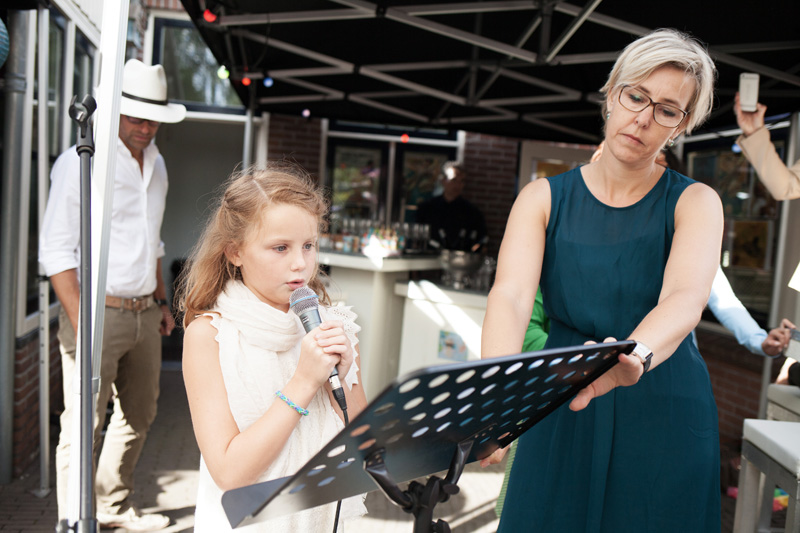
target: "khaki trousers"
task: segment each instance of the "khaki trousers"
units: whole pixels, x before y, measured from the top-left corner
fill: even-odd
[[[156,304],[145,310],[138,312],[106,307],[103,331],[100,392],[97,399],[94,429],[95,492],[98,512],[117,514],[124,512],[131,506],[130,498],[133,492],[133,475],[150,427],[156,415],[161,363],[161,337],[159,329],[163,313]],[[63,384],[65,409],[60,419],[61,429],[56,453],[57,491],[59,520],[67,517],[68,477],[72,436],[72,416],[80,414],[80,399],[73,392],[76,351],[76,335],[62,307],[59,317],[59,339],[62,358]],[[114,407],[104,439],[100,438],[105,420],[107,406],[113,394]],[[79,475],[80,465],[74,464],[75,475]]]

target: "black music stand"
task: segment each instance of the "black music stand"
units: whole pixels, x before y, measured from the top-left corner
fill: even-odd
[[[378,487],[395,503],[414,516],[414,532],[448,533],[450,529],[445,521],[433,522],[433,508],[459,491],[457,482],[466,464],[490,455],[498,448],[506,446],[616,364],[620,353],[630,353],[635,345],[633,341],[615,342],[544,350],[464,363],[427,367],[402,376],[389,386],[315,456],[294,475],[228,491],[222,495],[222,506],[233,528],[266,520],[371,491]],[[432,475],[424,486],[414,480],[404,492],[396,484],[445,470],[449,469],[444,480]]]

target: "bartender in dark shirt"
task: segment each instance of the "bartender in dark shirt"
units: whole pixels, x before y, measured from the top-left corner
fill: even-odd
[[[469,251],[476,251],[480,245],[485,243],[485,238],[487,234],[484,217],[478,208],[462,196],[466,178],[466,173],[462,164],[455,161],[447,161],[442,168],[443,173],[442,178],[443,193],[428,200],[418,207],[416,222],[430,225],[430,238],[439,242],[442,249],[453,249]]]

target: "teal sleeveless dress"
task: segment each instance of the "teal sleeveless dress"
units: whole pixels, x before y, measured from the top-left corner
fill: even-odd
[[[593,400],[585,410],[572,413],[565,404],[521,436],[513,465],[498,532],[617,533],[718,533],[721,529],[718,418],[707,367],[689,335],[668,360],[646,374],[635,386],[621,387]],[[549,179],[552,198],[541,281],[546,313],[550,318],[550,332],[545,348],[579,345],[588,340],[601,341],[608,336],[624,340],[657,303],[674,232],[674,212],[677,201],[692,179],[668,169],[642,200],[625,208],[613,208],[598,201],[585,185],[579,168]]]

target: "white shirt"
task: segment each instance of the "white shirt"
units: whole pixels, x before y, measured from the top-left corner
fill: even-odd
[[[149,295],[155,291],[157,260],[164,255],[164,246],[160,236],[168,186],[165,162],[153,142],[144,151],[143,173],[127,146],[117,137],[117,156],[111,222],[106,290],[107,294],[119,297],[131,297]],[[51,186],[39,246],[39,260],[48,277],[73,268],[80,270],[80,159],[74,146],[58,157],[51,171]],[[92,219],[93,226],[101,221]]]
[[[728,280],[719,266],[714,279],[708,302],[708,306],[721,324],[734,334],[738,342],[754,354],[765,355],[762,344],[769,334],[759,326],[735,294]]]

